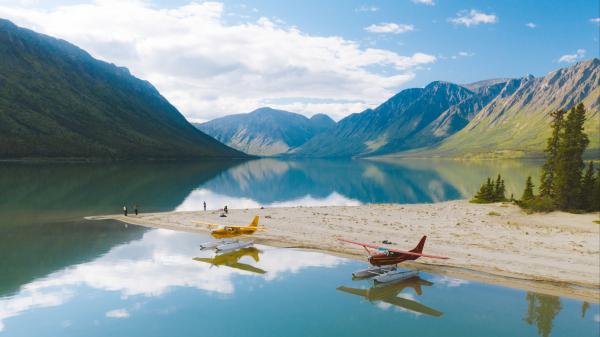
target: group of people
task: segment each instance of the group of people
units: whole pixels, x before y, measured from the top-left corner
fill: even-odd
[[[124,216],[128,216],[128,209],[126,205],[124,205],[123,208],[123,212]],[[136,203],[134,206],[134,213],[137,217],[138,213],[138,206]]]
[[[228,212],[228,207],[226,204],[223,209],[223,214],[222,212],[221,217],[225,217]],[[206,201],[203,201],[203,208],[205,212],[207,210],[207,206]]]
[[[139,212],[138,209],[138,205],[136,204],[133,206],[134,214],[137,216]],[[228,215],[228,207],[226,204],[223,209],[223,211],[222,216],[226,216],[227,213]],[[126,205],[124,205],[123,208],[123,212],[124,216],[128,216],[128,209]],[[205,201],[203,203],[203,208],[205,212],[207,209],[207,205]]]

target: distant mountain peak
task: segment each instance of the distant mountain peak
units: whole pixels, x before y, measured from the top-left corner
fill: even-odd
[[[318,114],[310,118],[297,113],[266,107],[262,107],[246,113],[230,115],[197,125],[199,129],[232,147],[253,155],[270,156],[283,154],[303,144],[317,134],[334,127],[335,123],[328,115]]]
[[[330,123],[331,121],[334,125],[335,123],[335,121],[329,116],[325,114],[321,113],[317,113],[310,117],[310,120],[316,121]]]
[[[424,89],[427,90],[437,89],[442,88],[449,88],[447,87],[454,88],[459,87],[461,86],[447,81],[443,81],[439,80],[437,81],[433,81],[426,85]]]
[[[260,107],[250,112],[251,114],[254,113],[270,113],[278,111],[279,110],[274,109],[270,107]]]
[[[482,90],[491,86],[500,84],[505,83],[511,80],[510,78],[496,78],[492,79],[489,79],[460,85],[468,89],[475,92],[481,90]]]

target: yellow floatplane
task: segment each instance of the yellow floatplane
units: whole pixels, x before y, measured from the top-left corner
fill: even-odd
[[[246,226],[224,225],[217,224],[201,221],[193,221],[193,223],[207,225],[210,231],[211,236],[220,240],[211,242],[204,243],[200,245],[200,249],[215,249],[219,252],[233,251],[235,250],[249,247],[253,245],[253,241],[227,240],[232,238],[244,235],[252,235],[257,231],[264,230],[263,226],[259,226],[259,216],[255,216],[252,222]]]

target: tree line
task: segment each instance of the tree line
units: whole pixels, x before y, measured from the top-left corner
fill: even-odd
[[[546,159],[542,169],[538,195],[534,193],[534,186],[531,177],[527,178],[524,191],[520,199],[515,201],[523,208],[535,211],[549,211],[558,210],[579,212],[580,211],[600,211],[600,168],[596,169],[592,161],[586,166],[582,157],[590,141],[584,130],[586,113],[584,105],[580,103],[568,111],[560,110],[553,112],[551,125],[552,131],[544,151]],[[504,190],[504,182],[499,174],[495,184],[490,177],[481,187],[479,191],[472,200],[472,202],[492,202],[505,201]]]

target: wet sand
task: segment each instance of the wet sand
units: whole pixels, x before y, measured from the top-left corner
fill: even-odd
[[[230,209],[227,218],[220,218],[221,211],[208,211],[149,213],[132,216],[114,215],[90,217],[86,219],[111,219],[148,227],[207,233],[207,226],[192,221],[204,221],[227,225],[247,225],[255,214],[261,216],[261,224],[267,229],[252,236],[255,242],[280,247],[292,247],[322,251],[364,260],[364,248],[337,241],[336,237],[380,245],[384,239],[393,242],[389,247],[405,250],[413,248],[424,234],[428,236],[424,253],[448,256],[449,260],[422,259],[404,265],[408,267],[445,275],[584,300],[600,304],[600,226],[592,221],[600,219],[598,214],[573,214],[558,212],[544,214],[526,214],[516,206],[506,203],[480,205],[462,200],[432,204],[401,205],[397,204],[384,204],[352,206],[296,207],[256,209]]]

